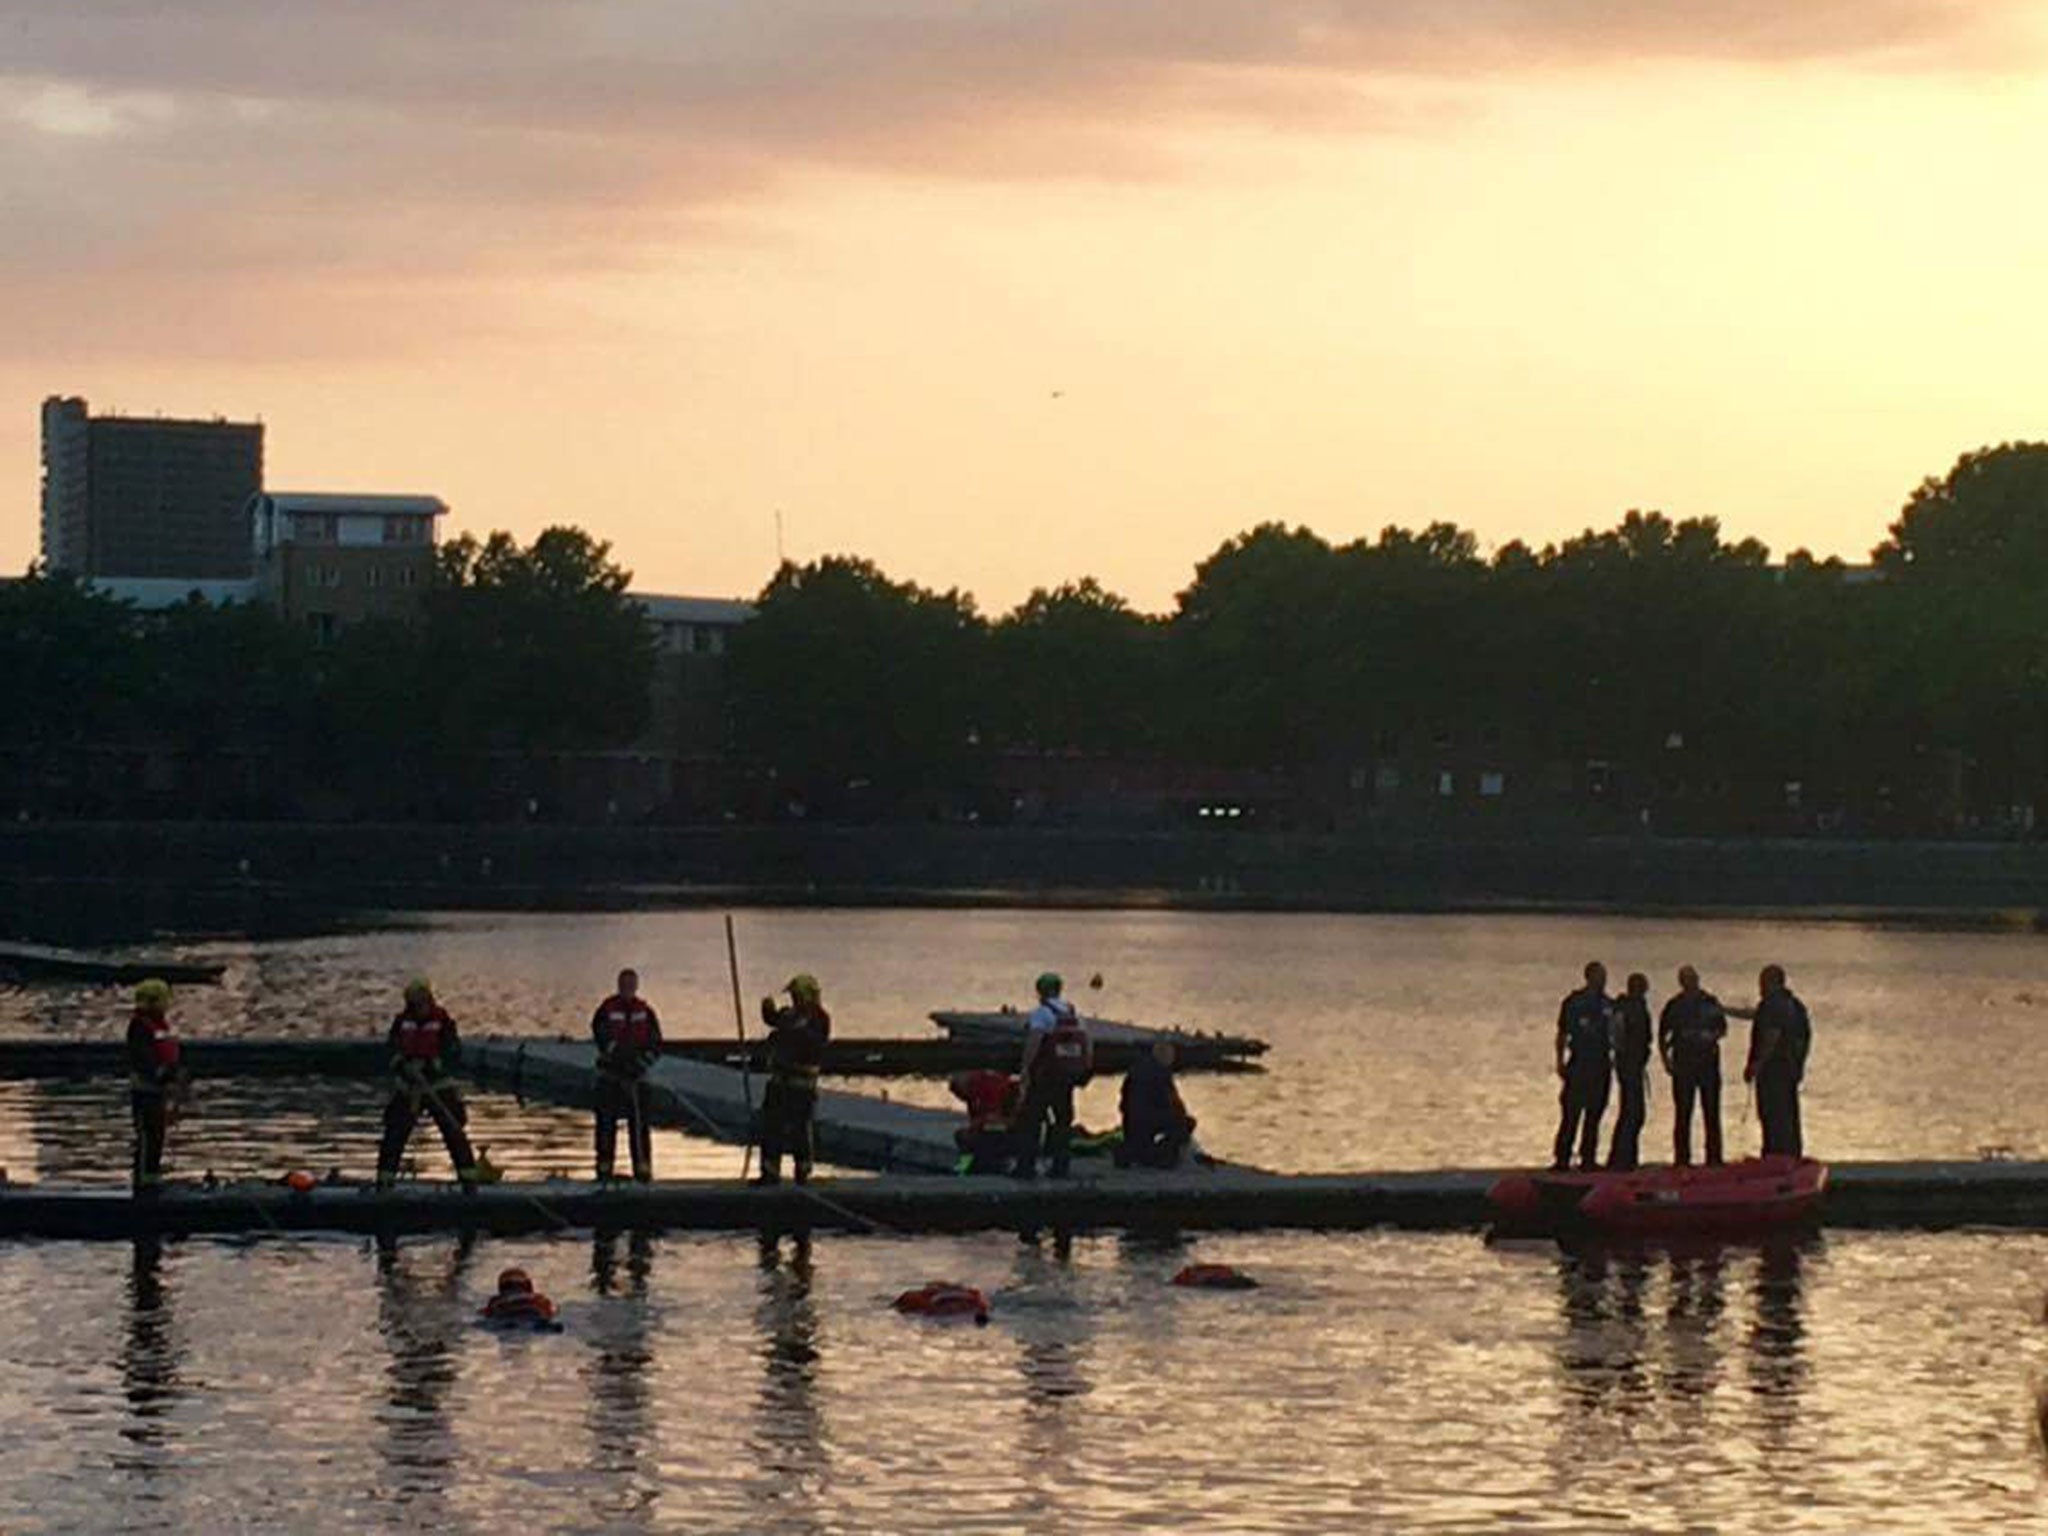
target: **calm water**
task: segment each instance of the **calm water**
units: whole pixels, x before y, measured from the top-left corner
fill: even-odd
[[[739,916],[749,1017],[760,994],[800,969],[819,973],[842,1035],[931,1035],[930,1009],[1024,1001],[1039,970],[1062,969],[1083,1004],[1108,1016],[1259,1033],[1274,1042],[1265,1076],[1191,1078],[1186,1092],[1214,1152],[1280,1170],[1511,1164],[1546,1156],[1556,1110],[1550,1055],[1556,1005],[1588,957],[1651,973],[1660,999],[1677,964],[1690,960],[1726,1001],[1751,1000],[1758,965],[1780,960],[1814,1013],[1816,1037],[1806,1113],[1809,1143],[1829,1158],[1972,1157],[1988,1145],[2048,1156],[2048,938],[2031,934],[1954,934],[1840,925],[1529,918],[778,911]],[[382,1033],[407,975],[428,972],[467,1032],[579,1035],[619,965],[636,964],[671,1033],[724,1037],[734,1028],[722,928],[716,914],[451,917],[414,929],[270,944],[200,946],[230,965],[224,987],[184,991],[178,1007],[188,1034],[340,1036]],[[302,1096],[211,1087],[186,1136],[234,1123],[236,1107],[275,1105],[284,1120],[243,1149],[233,1134],[212,1161],[269,1172],[298,1146],[329,1161],[377,1110],[374,1085]],[[50,1137],[65,1137],[69,1174],[105,1132],[125,1134],[125,1107],[113,1084],[81,1101],[77,1086],[0,1085],[0,1162],[24,1178],[43,1168]],[[125,996],[112,988],[0,992],[0,1034],[116,1035],[125,1023]],[[579,1117],[540,1113],[521,1135],[519,1111],[506,1104],[492,1157],[526,1169],[582,1158]],[[1737,1080],[1726,1109],[1732,1146],[1758,1144]],[[663,1136],[663,1168],[722,1171],[731,1158],[689,1163],[678,1137]],[[1113,1119],[1115,1085],[1105,1081],[1083,1097],[1083,1119]],[[1645,1148],[1664,1150],[1669,1103],[1658,1081]],[[920,1102],[949,1104],[942,1085],[891,1081],[885,1091]]]
[[[1545,1245],[1488,1248],[1477,1236],[1240,1234],[1167,1247],[1108,1236],[1032,1246],[1010,1238],[821,1238],[807,1254],[741,1237],[410,1242],[392,1254],[346,1240],[0,1245],[8,1318],[0,1327],[0,1531],[143,1529],[1102,1530],[2048,1530],[2034,1400],[2048,1373],[2048,1234],[1834,1235],[1805,1248],[1571,1257]],[[1270,1074],[1186,1084],[1216,1151],[1277,1168],[1526,1162],[1546,1151],[1554,1100],[1546,1065],[1555,1001],[1589,955],[1664,977],[1690,959],[1731,999],[1764,959],[1785,962],[1817,1021],[1808,1135],[1824,1156],[1971,1156],[1990,1143],[2043,1154],[2042,939],[1825,926],[1522,919],[778,912],[741,917],[749,1000],[799,967],[820,973],[843,1033],[921,1033],[928,1008],[1020,998],[1038,969],[1105,974],[1104,1013],[1267,1034]],[[405,974],[426,969],[470,1030],[577,1032],[618,963],[637,963],[673,1031],[718,1034],[732,1026],[717,918],[665,915],[440,920],[419,929],[211,951],[230,963],[226,986],[180,996],[188,1032],[329,1035],[375,1032]],[[178,1144],[181,1169],[271,1173],[291,1162],[369,1167],[375,1084],[206,1084]],[[116,1084],[0,1084],[0,1159],[19,1177],[110,1178],[125,1159],[125,1110]],[[478,1095],[479,1136],[516,1171],[583,1167],[585,1118]],[[0,1034],[111,1035],[124,1016],[112,990],[0,993]],[[499,1266],[522,1262],[565,1307],[563,1336],[501,1339],[470,1322]],[[886,1309],[896,1290],[942,1276],[981,1285],[997,1302],[987,1330],[915,1324]],[[1252,1294],[1180,1293],[1163,1282],[1191,1258],[1237,1261],[1266,1282]],[[737,1152],[661,1136],[664,1172],[736,1172]],[[1731,1138],[1754,1144],[1736,1101]]]

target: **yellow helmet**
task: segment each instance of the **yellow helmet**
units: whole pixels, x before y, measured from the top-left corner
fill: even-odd
[[[161,979],[151,978],[143,981],[136,986],[134,993],[134,1005],[140,1009],[162,1010],[168,1007],[172,994],[170,986]]]
[[[800,1000],[818,1001],[821,997],[821,985],[815,977],[807,973],[800,973],[792,978],[785,989],[795,999]]]
[[[409,1003],[429,1001],[433,996],[430,982],[425,977],[414,977],[406,983],[403,993],[404,999]]]

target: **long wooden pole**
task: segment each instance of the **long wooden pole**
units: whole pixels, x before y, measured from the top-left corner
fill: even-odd
[[[744,1015],[737,957],[735,927],[732,915],[728,912],[724,918],[736,1031],[741,1051],[741,1067],[744,1099],[747,1111],[748,1123],[742,1174],[743,1179],[750,1174],[754,1140],[754,1117]]]

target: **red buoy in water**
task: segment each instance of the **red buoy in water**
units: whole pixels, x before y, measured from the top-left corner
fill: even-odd
[[[971,1316],[977,1325],[985,1325],[989,1319],[989,1304],[985,1294],[976,1288],[951,1282],[930,1282],[923,1286],[900,1294],[891,1305],[904,1314],[945,1318]]]
[[[1198,1263],[1187,1265],[1174,1275],[1171,1283],[1178,1287],[1229,1290],[1245,1290],[1257,1288],[1258,1281],[1229,1265],[1218,1263]]]

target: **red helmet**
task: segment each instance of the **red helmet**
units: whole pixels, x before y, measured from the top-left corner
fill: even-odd
[[[511,1267],[501,1271],[498,1280],[498,1289],[501,1294],[515,1292],[529,1295],[534,1288],[531,1278],[522,1268]]]

